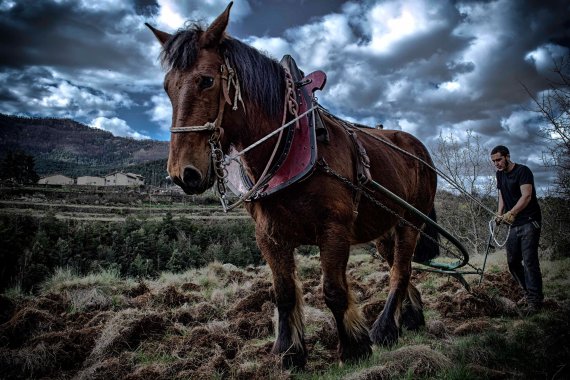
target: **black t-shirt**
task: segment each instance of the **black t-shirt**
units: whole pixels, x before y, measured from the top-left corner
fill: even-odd
[[[497,186],[501,193],[504,204],[504,213],[512,209],[520,198],[522,194],[519,186],[526,184],[532,185],[532,193],[530,203],[517,215],[513,225],[515,226],[524,224],[533,221],[541,222],[541,212],[537,198],[533,175],[531,171],[527,166],[520,164],[515,164],[514,168],[509,172],[499,171],[496,172]]]

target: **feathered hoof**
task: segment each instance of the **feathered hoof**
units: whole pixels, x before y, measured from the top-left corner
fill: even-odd
[[[408,330],[413,331],[418,331],[421,327],[425,326],[425,320],[424,315],[422,309],[417,308],[409,304],[404,304],[402,310],[402,317],[401,322],[404,327]]]
[[[307,354],[305,351],[299,352],[291,352],[290,351],[281,354],[282,358],[281,360],[283,368],[289,370],[289,369],[302,370],[304,369],[307,361]]]
[[[307,360],[307,351],[304,342],[302,347],[297,347],[290,345],[287,347],[279,345],[277,341],[272,350],[272,353],[280,356],[282,365],[284,369],[297,369],[301,370],[305,367]]]
[[[369,358],[372,354],[372,349],[371,347],[372,343],[368,335],[364,335],[358,339],[353,340],[343,345],[339,345],[338,351],[341,364],[346,363],[357,362]]]
[[[399,335],[399,332],[395,322],[391,321],[387,318],[380,316],[374,323],[370,332],[370,338],[374,344],[386,347],[390,347],[397,343]]]

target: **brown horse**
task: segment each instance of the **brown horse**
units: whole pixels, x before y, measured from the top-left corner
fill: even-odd
[[[277,336],[272,352],[282,355],[285,367],[304,367],[306,360],[302,290],[297,275],[294,251],[299,245],[317,245],[320,250],[324,299],[336,321],[339,342],[338,349],[341,361],[356,360],[370,356],[372,344],[392,345],[397,341],[402,324],[411,330],[424,324],[421,296],[410,282],[411,263],[423,222],[403,208],[380,193],[364,190],[373,196],[361,196],[357,176],[358,149],[341,121],[322,111],[321,116],[328,132],[328,141],[318,141],[318,160],[327,164],[330,172],[317,165],[307,177],[269,196],[246,202],[245,206],[255,222],[257,243],[273,274],[273,286],[278,314]],[[231,147],[239,150],[249,146],[283,125],[283,120],[293,120],[286,107],[286,72],[279,63],[225,33],[232,3],[207,29],[194,24],[172,35],[150,27],[162,46],[161,61],[167,72],[163,85],[173,106],[172,127],[174,132],[171,136],[168,169],[170,177],[188,194],[202,193],[216,182],[216,144],[226,155]],[[436,190],[436,174],[418,160],[378,141],[377,136],[431,164],[431,159],[425,147],[416,138],[402,131],[354,128],[357,138],[368,153],[372,178],[426,214],[432,212]],[[373,241],[390,266],[390,289],[384,309],[369,330],[352,294],[346,272],[350,245]],[[247,175],[255,182],[263,173],[276,145],[281,147],[276,135],[243,154],[242,158]],[[434,257],[428,251],[423,256]],[[381,203],[393,211],[388,212]]]

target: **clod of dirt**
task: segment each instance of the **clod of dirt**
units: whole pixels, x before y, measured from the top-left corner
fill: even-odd
[[[101,289],[95,288],[79,288],[75,289],[71,289],[66,292],[72,308],[75,311],[79,311],[108,310],[112,304],[112,297],[104,293]]]
[[[437,301],[434,305],[436,309],[440,311],[442,315],[456,319],[463,320],[486,316],[495,316],[516,314],[516,310],[512,308],[511,304],[506,302],[503,298],[494,297],[481,288],[477,288],[469,292],[463,289],[458,290],[455,294],[444,293],[439,296]]]
[[[234,335],[229,334],[226,327],[220,327],[215,325],[207,327],[201,326],[194,327],[189,334],[178,340],[173,348],[173,355],[186,358],[186,365],[184,369],[177,374],[180,379],[186,376],[189,378],[211,378],[213,373],[222,373],[229,374],[229,369],[228,360],[234,360],[236,356],[243,346],[243,341]]]
[[[144,281],[139,281],[137,285],[126,292],[126,295],[131,298],[134,298],[142,295],[146,293],[150,292],[150,290]]]
[[[367,321],[368,325],[372,325],[382,311],[384,307],[385,303],[385,299],[379,299],[373,298],[363,304],[362,309],[363,314],[366,321]]]
[[[173,285],[170,285],[156,295],[153,300],[155,304],[162,305],[168,307],[174,307],[182,305],[191,301],[191,298],[177,291]]]
[[[173,321],[177,322],[185,326],[190,326],[195,325],[196,321],[190,309],[185,308],[181,308],[179,309],[174,311],[172,317]]]
[[[219,318],[221,313],[216,307],[209,302],[202,302],[195,304],[190,308],[190,312],[195,321],[201,323],[206,323],[212,320]]]
[[[149,364],[151,365],[140,366],[136,368],[123,379],[128,380],[149,380],[170,379],[173,377],[168,368],[167,365],[155,364]]]
[[[236,380],[266,379],[283,380],[291,379],[292,377],[290,373],[282,370],[280,359],[278,355],[270,355],[267,353],[259,353],[259,356],[253,358],[249,361],[242,361],[236,371],[235,376]]]
[[[95,340],[100,330],[97,328],[89,327],[75,330],[71,329],[62,331],[52,332],[40,335],[30,340],[28,346],[32,347],[43,346],[48,347],[51,352],[51,361],[58,367],[65,370],[78,369],[83,361],[86,359],[95,343]]]
[[[54,356],[53,347],[49,347],[42,343],[32,347],[26,347],[15,349],[0,348],[0,374],[3,379],[20,379],[39,378],[45,376],[54,371],[58,368],[56,361],[53,360]]]
[[[266,288],[265,289],[257,290],[251,294],[242,299],[230,309],[227,313],[228,317],[234,317],[244,313],[251,312],[261,311],[262,307],[265,302],[271,301],[271,294],[270,289]]]
[[[454,329],[453,334],[462,336],[471,334],[475,334],[487,331],[491,329],[493,325],[489,321],[485,320],[475,320],[473,321],[468,321],[460,325]]]
[[[113,357],[100,361],[95,362],[84,370],[78,373],[74,378],[74,380],[99,380],[120,379],[125,377],[132,372],[132,360],[122,355],[118,357]]]
[[[181,290],[187,292],[196,291],[200,291],[201,287],[202,286],[189,282],[187,282],[181,285]]]
[[[447,333],[445,325],[443,321],[439,320],[430,320],[426,322],[426,331],[436,337],[441,338],[445,337],[446,333]]]
[[[382,365],[366,369],[356,373],[346,378],[351,380],[374,379],[389,379],[400,376],[406,375],[406,377],[413,376],[413,378],[426,377],[433,375],[440,371],[448,369],[452,367],[452,363],[450,359],[426,345],[417,345],[404,347],[394,351],[386,353],[381,359]]]
[[[256,312],[258,313],[246,313],[241,315],[231,322],[231,328],[239,337],[246,340],[263,338],[271,335],[274,329],[271,313]]]
[[[127,309],[119,312],[110,320],[106,324],[93,349],[87,361],[89,364],[93,364],[112,353],[119,352],[125,348],[133,350],[137,347],[142,340],[150,338],[154,335],[158,335],[166,329],[167,323],[160,314],[156,313],[146,312],[146,313],[136,309]]]
[[[381,380],[388,379],[392,378],[390,374],[389,370],[386,365],[376,366],[370,367],[352,374],[346,377],[345,376],[345,380]]]
[[[524,296],[523,290],[521,288],[512,277],[509,272],[505,271],[506,272],[493,273],[489,273],[485,275],[483,283],[480,287],[482,291],[488,294],[496,294],[513,300],[517,300]]]
[[[59,326],[60,322],[52,315],[45,311],[32,308],[24,308],[15,313],[10,320],[4,324],[0,326],[0,345],[7,345],[10,347],[15,348],[23,345],[28,338],[33,336],[38,331],[48,331]]]

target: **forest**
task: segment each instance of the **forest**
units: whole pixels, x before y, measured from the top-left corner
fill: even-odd
[[[253,221],[249,218],[237,219],[211,216],[216,207],[212,195],[205,195],[178,205],[176,210],[187,210],[173,218],[172,204],[154,204],[145,193],[130,193],[128,198],[120,198],[118,193],[90,193],[58,191],[37,188],[36,193],[32,188],[16,190],[3,187],[0,191],[6,209],[13,198],[41,199],[48,204],[61,203],[60,209],[82,202],[120,205],[114,210],[107,205],[108,212],[123,218],[116,220],[96,220],[92,217],[82,218],[57,217],[51,209],[42,213],[26,210],[20,212],[0,208],[0,247],[0,291],[14,286],[25,292],[34,292],[41,283],[59,268],[68,268],[80,276],[103,270],[113,270],[125,277],[138,278],[156,278],[164,271],[176,273],[192,268],[202,267],[215,260],[241,267],[262,264],[262,258],[255,242]],[[436,201],[439,222],[450,231],[475,255],[484,253],[487,245],[489,215],[480,207],[451,192],[439,191]],[[541,257],[547,259],[561,259],[570,257],[570,216],[564,211],[570,209],[568,201],[554,197],[543,197],[540,201],[544,216],[540,247]],[[138,206],[148,203],[156,217],[151,218]],[[301,247],[300,252],[317,252],[316,247]],[[488,198],[481,201],[492,207],[493,200]],[[204,219],[189,218],[194,215],[204,215]],[[175,203],[181,198],[173,197]],[[209,205],[205,210],[201,205]],[[117,203],[126,201],[132,204]]]

